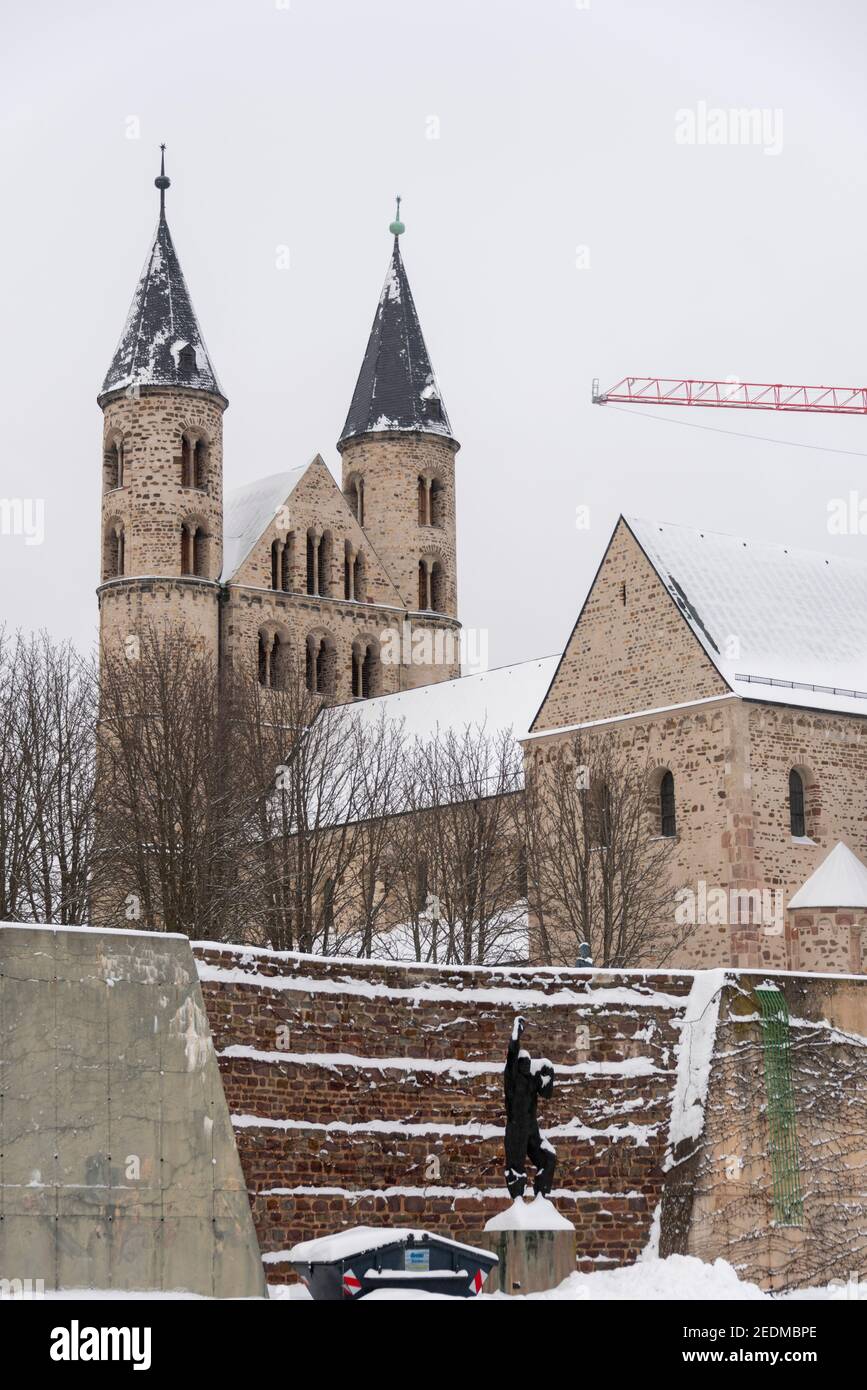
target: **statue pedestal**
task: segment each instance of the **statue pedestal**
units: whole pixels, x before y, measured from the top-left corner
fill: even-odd
[[[518,1197],[511,1207],[488,1222],[478,1244],[497,1255],[499,1263],[491,1270],[485,1289],[486,1293],[500,1292],[510,1295],[520,1295],[545,1291],[555,1287],[576,1271],[576,1232],[571,1223],[561,1216],[546,1198],[538,1197],[528,1202]]]

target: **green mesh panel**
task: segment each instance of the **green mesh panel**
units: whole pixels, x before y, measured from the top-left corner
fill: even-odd
[[[791,1075],[789,1015],[785,999],[778,989],[763,986],[755,991],[760,1006],[769,1128],[769,1151],[772,1165],[774,1216],[777,1225],[799,1228],[803,1223],[803,1199],[801,1190],[795,1108]]]

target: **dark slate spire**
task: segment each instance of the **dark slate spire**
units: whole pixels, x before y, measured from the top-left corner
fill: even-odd
[[[399,238],[405,228],[399,220],[399,198],[397,216],[389,229],[395,234],[391,259],[349,411],[339,445],[356,436],[383,431],[428,432],[453,438],[451,427],[430,360],[400,252]]]
[[[161,173],[154,182],[160,193],[160,215],[155,235],[138,283],[120,341],[104,381],[99,399],[101,403],[110,393],[136,386],[172,386],[192,388],[222,395],[217,377],[208,355],[171,237],[165,215],[165,193],[171,182],[165,174],[164,153],[165,146],[161,146]]]

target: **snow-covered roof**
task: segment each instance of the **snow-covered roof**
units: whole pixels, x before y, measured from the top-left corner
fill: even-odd
[[[439,731],[459,733],[468,727],[483,728],[493,738],[511,727],[517,740],[526,733],[553,676],[559,657],[549,656],[367,700],[349,708],[363,720],[375,723],[384,711],[386,718],[403,722],[404,731],[410,738],[429,739]]]
[[[625,521],[696,636],[733,691],[745,697],[768,702],[867,715],[867,561],[840,557],[626,516]]]
[[[392,1227],[372,1227],[362,1225],[348,1228],[330,1235],[295,1244],[288,1252],[288,1260],[299,1263],[331,1263],[402,1241],[414,1244],[423,1244],[433,1241],[461,1251],[489,1256],[491,1252],[478,1249],[435,1232],[429,1232],[414,1228]]]
[[[306,464],[294,469],[268,476],[234,490],[224,499],[224,521],[222,581],[227,583],[237,571],[276,514],[279,508],[287,499],[310,465]]]
[[[100,402],[111,392],[135,386],[177,386],[222,394],[218,379],[208,354],[165,218],[161,216],[135,292],[121,337],[101,389]]]
[[[340,443],[351,437],[372,432],[393,431],[427,432],[452,437],[452,430],[426,346],[399,248],[399,240],[395,237],[391,259]]]
[[[860,909],[867,908],[867,867],[843,842],[838,842],[815,871],[794,895],[788,905],[790,909],[806,908],[817,909],[847,908]]]

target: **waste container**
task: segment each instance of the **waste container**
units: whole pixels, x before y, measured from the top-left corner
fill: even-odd
[[[463,1298],[474,1297],[479,1293],[490,1270],[498,1261],[494,1253],[454,1241],[434,1233],[414,1229],[358,1226],[324,1237],[298,1244],[289,1251],[289,1261],[316,1301],[357,1300],[378,1289],[411,1289]]]

